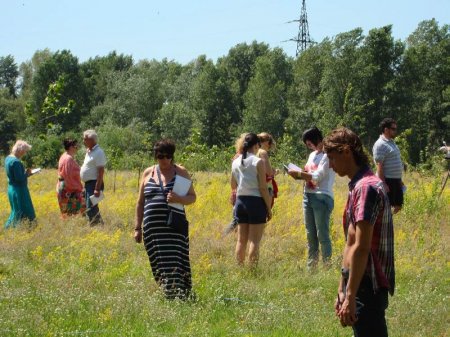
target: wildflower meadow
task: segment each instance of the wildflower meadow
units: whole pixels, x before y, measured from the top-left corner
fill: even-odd
[[[153,279],[148,259],[142,244],[136,244],[132,237],[138,178],[137,172],[106,172],[105,200],[99,205],[106,224],[90,228],[84,218],[76,217],[66,220],[61,219],[56,198],[56,170],[44,170],[39,174],[29,178],[29,187],[37,215],[36,224],[24,223],[16,229],[0,230],[0,336],[303,336],[311,337],[352,336],[351,329],[341,327],[334,314],[342,251],[345,241],[342,229],[342,213],[347,194],[347,179],[338,178],[335,187],[335,206],[332,218],[333,257],[331,267],[320,266],[314,273],[306,269],[306,238],[302,213],[302,184],[282,175],[277,176],[280,188],[275,204],[273,219],[268,223],[263,239],[259,266],[254,270],[237,266],[234,259],[235,233],[222,236],[222,231],[231,219],[229,173],[194,172],[193,177],[198,201],[187,208],[190,230],[191,261],[196,299],[188,302],[165,300]],[[404,209],[394,217],[395,237],[396,291],[390,299],[387,317],[390,336],[421,337],[450,336],[450,263],[449,258],[450,188],[439,197],[441,177],[430,177],[408,172],[405,178],[407,189]],[[9,214],[9,205],[6,193],[6,178],[3,173],[0,177],[0,224],[4,224]]]

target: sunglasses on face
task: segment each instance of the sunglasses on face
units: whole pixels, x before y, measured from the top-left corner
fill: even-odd
[[[156,158],[161,160],[165,158],[168,159],[172,159],[173,157],[173,155],[169,154],[162,154],[160,153],[156,155]]]

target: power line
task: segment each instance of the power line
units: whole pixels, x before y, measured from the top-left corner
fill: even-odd
[[[297,22],[299,23],[299,29],[298,33],[297,38],[292,38],[286,41],[293,41],[297,43],[296,56],[297,56],[302,52],[308,48],[312,43],[309,32],[309,26],[307,17],[306,6],[305,0],[302,0],[302,6],[300,16],[298,20],[289,21],[288,23]]]

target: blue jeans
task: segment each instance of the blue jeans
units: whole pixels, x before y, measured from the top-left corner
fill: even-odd
[[[91,180],[86,182],[85,183],[85,196],[87,212],[86,212],[88,216],[90,224],[93,225],[103,223],[102,217],[101,217],[98,205],[92,206],[92,204],[89,197],[94,194],[95,187],[96,183],[96,180]],[[102,185],[101,190],[103,190],[103,186]]]
[[[334,202],[333,198],[326,194],[308,193],[304,193],[303,202],[304,219],[305,223],[308,245],[308,266],[312,267],[316,265],[318,261],[319,251],[319,242],[321,248],[322,258],[324,262],[328,261],[331,257],[332,251],[331,241],[329,232],[330,218],[334,206]]]

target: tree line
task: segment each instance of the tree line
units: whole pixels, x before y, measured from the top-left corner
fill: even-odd
[[[202,55],[185,65],[168,59],[134,61],[132,56],[112,52],[105,56],[97,56],[82,62],[68,50],[53,52],[47,49],[36,51],[29,61],[17,65],[12,55],[0,57],[0,154],[6,155],[14,139],[24,138],[34,146],[27,160],[36,165],[54,167],[62,150],[61,139],[68,136],[80,139],[82,130],[96,128],[110,160],[110,165],[117,168],[141,168],[143,160],[148,160],[152,142],[162,137],[173,138],[181,149],[183,160],[199,169],[218,169],[229,164],[234,140],[241,132],[270,132],[277,141],[277,157],[287,159],[298,158],[306,153],[301,138],[302,130],[316,125],[325,133],[338,126],[347,126],[359,134],[369,150],[379,135],[378,124],[385,117],[396,118],[401,133],[398,138],[404,160],[413,165],[427,161],[442,141],[450,139],[450,30],[449,24],[441,25],[433,19],[419,23],[415,31],[404,41],[393,39],[391,26],[371,29],[366,36],[360,27],[315,44],[295,58],[287,57],[283,50],[258,42],[237,44],[215,62]]]

